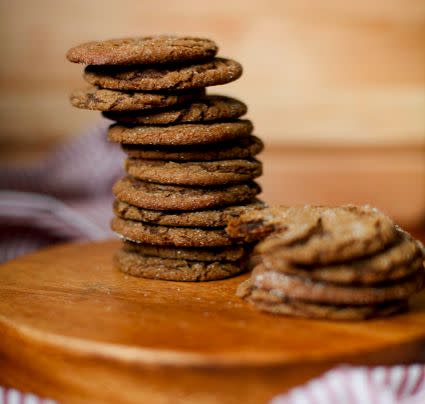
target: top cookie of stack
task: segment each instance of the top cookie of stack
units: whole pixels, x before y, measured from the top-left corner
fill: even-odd
[[[228,218],[261,204],[255,197],[261,190],[253,180],[262,173],[262,164],[254,158],[263,148],[261,140],[252,135],[253,126],[249,120],[238,119],[248,111],[245,104],[233,98],[216,95],[206,95],[205,87],[224,84],[238,79],[242,73],[242,66],[236,61],[216,57],[218,47],[211,40],[185,37],[160,36],[156,37],[133,38],[87,43],[70,49],[67,56],[70,61],[87,64],[83,77],[91,86],[71,94],[71,102],[75,107],[102,111],[104,116],[118,122],[110,127],[108,135],[110,140],[121,144],[128,157],[125,166],[128,176],[119,180],[112,189],[116,197],[114,211],[117,217],[112,221],[112,229],[125,239],[123,249],[117,254],[116,261],[121,270],[134,275],[173,280],[207,280],[227,277],[243,270],[244,248],[234,245],[224,230]]]

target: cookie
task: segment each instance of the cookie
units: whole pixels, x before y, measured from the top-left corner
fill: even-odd
[[[424,288],[425,284],[425,271],[423,267],[410,276],[397,282],[388,283],[377,286],[343,286],[330,283],[320,282],[314,282],[295,276],[289,275],[279,272],[266,270],[262,265],[258,265],[253,271],[251,279],[254,286],[258,288],[267,290],[273,289],[283,297],[293,299],[316,303],[358,305],[379,304],[391,301],[408,299],[412,295]]]
[[[181,248],[166,246],[161,246],[137,243],[126,240],[123,241],[123,251],[134,252],[147,256],[171,259],[181,259],[191,261],[238,261],[244,258],[247,252],[246,248],[240,246],[226,247],[193,248]]]
[[[106,118],[123,123],[141,124],[162,125],[197,122],[204,122],[226,120],[238,118],[247,113],[247,106],[240,101],[230,97],[215,95],[208,95],[200,99],[187,104],[181,105],[164,110],[164,109],[149,111],[119,112],[104,112],[103,114]]]
[[[406,233],[398,229],[398,237],[396,242],[377,254],[345,263],[323,266],[303,266],[291,264],[281,257],[278,250],[269,254],[265,254],[262,258],[262,263],[266,269],[273,270],[291,275],[295,275],[310,279],[314,281],[320,281],[345,284],[372,284],[401,279],[415,272],[421,268],[424,255],[418,242],[414,240]]]
[[[207,281],[223,279],[236,275],[244,271],[244,267],[243,263],[227,262],[216,262],[192,261],[177,259],[171,259],[147,256],[138,253],[121,250],[118,250],[114,257],[115,265],[123,272],[130,275],[147,278],[174,281]]]
[[[215,58],[213,60],[201,63],[186,65],[181,65],[127,66],[100,66],[90,65],[85,68],[84,79],[91,84],[104,88],[117,90],[136,91],[184,90],[188,89],[201,88],[229,83],[239,78],[242,73],[242,66],[237,62],[232,60],[220,58]]]
[[[221,227],[225,227],[230,218],[237,217],[242,213],[250,209],[259,209],[265,204],[261,201],[256,199],[245,205],[230,206],[216,209],[188,211],[163,211],[144,209],[134,206],[119,200],[114,200],[113,208],[115,215],[125,219],[145,222],[158,225],[178,227],[209,227],[214,228]]]
[[[163,184],[169,184],[201,186],[212,186],[239,183],[249,181],[261,175],[262,171],[262,165],[257,159],[243,159],[227,160],[204,162],[179,162],[156,160],[149,160],[128,158],[125,163],[125,168],[128,174],[138,179],[149,182],[153,182]]]
[[[218,49],[217,45],[212,41],[208,39],[188,37],[164,36],[148,36],[144,37],[125,38],[102,41],[95,41],[84,43],[70,49],[67,53],[67,59],[72,62],[94,65],[122,65],[145,64],[184,62],[189,62],[209,59],[214,57]]]
[[[249,158],[254,157],[262,151],[264,146],[260,139],[252,135],[225,142],[202,145],[162,147],[153,145],[137,145],[123,144],[122,147],[125,153],[132,158],[138,158],[154,160],[179,161],[208,161]]]
[[[143,182],[130,177],[124,177],[116,182],[113,187],[113,193],[119,200],[141,208],[154,210],[185,211],[206,209],[224,206],[240,204],[246,202],[251,201],[261,190],[260,186],[254,182],[213,188],[193,188],[189,187],[165,185]]]
[[[318,230],[320,223],[320,218],[317,212],[308,205],[303,207],[267,207],[262,210],[250,211],[230,221],[226,229],[229,234],[232,238],[248,242],[258,241],[273,233],[275,238],[284,244],[291,244],[309,237]]]
[[[205,144],[219,142],[239,138],[250,135],[253,129],[252,123],[248,120],[235,120],[235,121],[215,123],[204,123],[182,124],[167,126],[136,126],[112,125],[108,132],[108,137],[110,141],[128,144],[153,145],[186,145]]]
[[[237,295],[253,305],[256,309],[274,314],[329,320],[355,321],[378,317],[383,317],[398,313],[407,309],[408,304],[406,300],[392,302],[375,305],[363,305],[359,306],[319,304],[310,303],[298,300],[284,298],[280,294],[273,290],[264,290],[253,287],[249,279],[238,286]]]
[[[135,242],[164,246],[187,247],[219,247],[232,245],[232,243],[227,234],[223,229],[210,229],[196,228],[174,227],[152,225],[141,222],[126,220],[116,217],[112,219],[111,226],[112,230],[127,240]]]
[[[406,277],[422,268],[422,259],[418,258],[409,263],[395,266],[386,272],[375,272],[368,269],[367,265],[363,268],[348,264],[320,267],[314,267],[310,269],[301,268],[291,265],[281,265],[279,272],[297,276],[313,281],[334,283],[339,284],[362,285],[370,285],[388,282],[389,281],[396,281]],[[270,270],[274,266],[277,261],[270,260],[269,257],[263,257],[261,261],[266,268]]]
[[[70,97],[71,104],[75,107],[84,109],[104,111],[119,111],[142,110],[155,108],[168,107],[176,104],[188,102],[204,95],[205,90],[192,90],[187,92],[183,92],[179,94],[161,93],[125,92],[105,89],[101,89],[96,87],[88,87],[86,88],[77,90],[72,93]]]
[[[265,209],[262,215],[259,211],[247,213],[239,218],[229,222],[228,231],[231,237],[250,238],[252,234],[265,238],[256,246],[256,251],[262,255],[278,249],[281,258],[292,263],[310,265],[324,265],[353,259],[378,252],[397,238],[396,228],[390,218],[377,210],[368,206],[360,206],[347,205],[334,208],[315,206],[308,206],[296,208],[283,207],[279,208]]]

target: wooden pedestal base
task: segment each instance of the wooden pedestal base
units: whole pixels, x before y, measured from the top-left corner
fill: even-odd
[[[339,363],[372,364],[386,364],[425,360],[425,293],[413,298],[411,311],[394,317],[357,323],[316,321],[268,315],[255,311],[234,295],[235,288],[247,275],[209,283],[181,283],[140,279],[124,275],[112,267],[111,256],[119,244],[116,240],[96,243],[70,244],[45,250],[8,263],[0,267],[0,383],[60,400],[64,403],[78,402],[163,403],[260,403],[310,378]]]

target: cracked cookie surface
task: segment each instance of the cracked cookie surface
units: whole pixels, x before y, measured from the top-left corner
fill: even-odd
[[[239,159],[204,162],[177,162],[157,160],[149,160],[128,158],[125,163],[125,169],[127,173],[135,178],[145,181],[163,184],[191,185],[196,186],[212,186],[246,182],[254,179],[262,174],[262,165],[257,159]]]
[[[239,285],[237,291],[237,295],[245,300],[257,309],[274,314],[329,320],[352,321],[365,320],[374,317],[383,317],[395,314],[400,312],[406,310],[408,305],[406,300],[396,301],[387,303],[372,305],[347,305],[317,304],[294,299],[290,299],[283,297],[276,290],[267,290],[259,289],[253,286],[249,279]]]
[[[225,227],[228,221],[232,218],[237,217],[241,214],[251,209],[259,209],[265,204],[261,201],[256,199],[243,205],[237,205],[205,210],[183,211],[162,211],[145,209],[134,206],[119,200],[115,200],[113,204],[113,209],[116,216],[126,219],[145,222],[158,225],[181,227]]]
[[[227,229],[231,237],[245,239],[262,239],[255,249],[258,253],[263,254],[279,249],[280,257],[290,262],[300,264],[327,264],[341,262],[377,252],[395,240],[397,236],[396,229],[392,220],[376,209],[366,206],[359,206],[347,205],[334,208],[315,206],[266,208],[263,212],[259,211],[250,212],[230,222]]]
[[[162,125],[181,123],[200,122],[204,122],[235,119],[240,117],[247,112],[247,106],[239,100],[230,97],[215,95],[207,95],[201,99],[182,105],[170,108],[151,111],[119,112],[104,112],[104,116],[109,119],[124,123]]]
[[[218,48],[214,42],[208,39],[191,37],[163,36],[146,36],[144,37],[121,38],[102,41],[92,41],[81,44],[70,49],[67,53],[67,59],[72,62],[96,65],[125,65],[198,61],[213,58],[217,52]]]
[[[121,111],[142,110],[172,106],[176,104],[188,102],[204,95],[205,90],[194,90],[178,94],[160,93],[126,92],[104,89],[93,86],[73,91],[70,97],[71,104],[75,107],[85,109],[103,111]]]
[[[166,185],[143,182],[130,177],[124,177],[115,183],[112,190],[116,198],[131,205],[146,209],[172,211],[186,211],[206,209],[239,204],[250,201],[261,191],[260,186],[254,182],[219,187],[199,188],[195,188],[172,185]]]
[[[320,281],[344,284],[374,284],[401,279],[421,269],[423,258],[423,246],[409,235],[401,230],[397,230],[397,240],[384,249],[371,256],[364,257],[338,264],[321,266],[315,265],[303,266],[290,263],[281,256],[278,249],[271,253],[263,255],[261,261],[265,268],[276,271],[299,276],[314,281]]]
[[[378,285],[367,285],[362,286],[350,285],[340,285],[323,282],[314,282],[295,276],[285,274],[281,272],[266,270],[263,265],[258,265],[253,271],[251,279],[254,286],[260,289],[267,290],[272,289],[280,293],[282,297],[316,303],[335,304],[363,305],[370,304],[378,304],[398,300],[405,300],[422,289],[425,284],[425,271],[422,269],[405,278],[396,282],[390,282]]]
[[[230,140],[243,137],[248,136],[252,133],[253,127],[252,123],[248,120],[234,120],[234,121],[215,123],[195,123],[181,124],[166,126],[155,126],[151,125],[137,126],[112,125],[108,132],[109,141],[127,144],[152,145],[160,146],[187,145],[207,144]]]
[[[117,90],[146,91],[175,90],[183,90],[192,89],[224,84],[231,82],[239,78],[242,73],[242,66],[237,62],[232,60],[221,58],[216,58],[210,61],[202,63],[186,65],[176,65],[164,66],[160,65],[146,66],[141,65],[137,66],[98,66],[90,65],[85,68],[84,79],[91,84],[104,88]]]
[[[161,258],[157,257],[145,256],[139,253],[131,252],[122,250],[118,250],[114,257],[114,261],[116,265],[121,271],[130,275],[148,278],[175,281],[207,281],[223,279],[236,275],[244,271],[244,266],[242,262],[232,262],[218,261],[214,262],[202,261],[193,261]]]
[[[131,158],[137,158],[153,160],[190,161],[208,161],[234,159],[247,158],[254,157],[262,151],[264,146],[260,139],[252,135],[242,137],[231,141],[208,144],[180,146],[179,145],[173,146],[139,145],[122,144],[123,151]]]
[[[190,261],[238,261],[246,256],[247,251],[243,246],[221,247],[213,247],[199,248],[193,247],[189,248],[185,247],[161,246],[141,243],[132,242],[127,240],[123,240],[123,245],[122,249],[126,251],[139,253],[148,256],[172,259],[182,259]]]
[[[224,229],[209,229],[197,228],[173,227],[157,225],[153,225],[141,222],[123,219],[116,217],[111,221],[111,229],[125,239],[135,242],[164,246],[187,247],[217,247],[228,246],[234,244],[230,239]]]

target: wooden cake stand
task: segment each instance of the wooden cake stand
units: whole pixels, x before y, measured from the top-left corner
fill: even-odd
[[[418,295],[413,301],[409,312],[389,318],[360,322],[332,322],[273,316],[255,311],[234,295],[235,288],[246,276],[206,283],[181,283],[140,279],[122,274],[112,266],[112,254],[119,244],[116,240],[96,243],[69,244],[47,249],[10,262],[0,267],[0,384],[29,391],[67,403],[75,402],[164,403],[260,403],[340,363],[369,364],[387,364],[425,360],[425,293]]]

